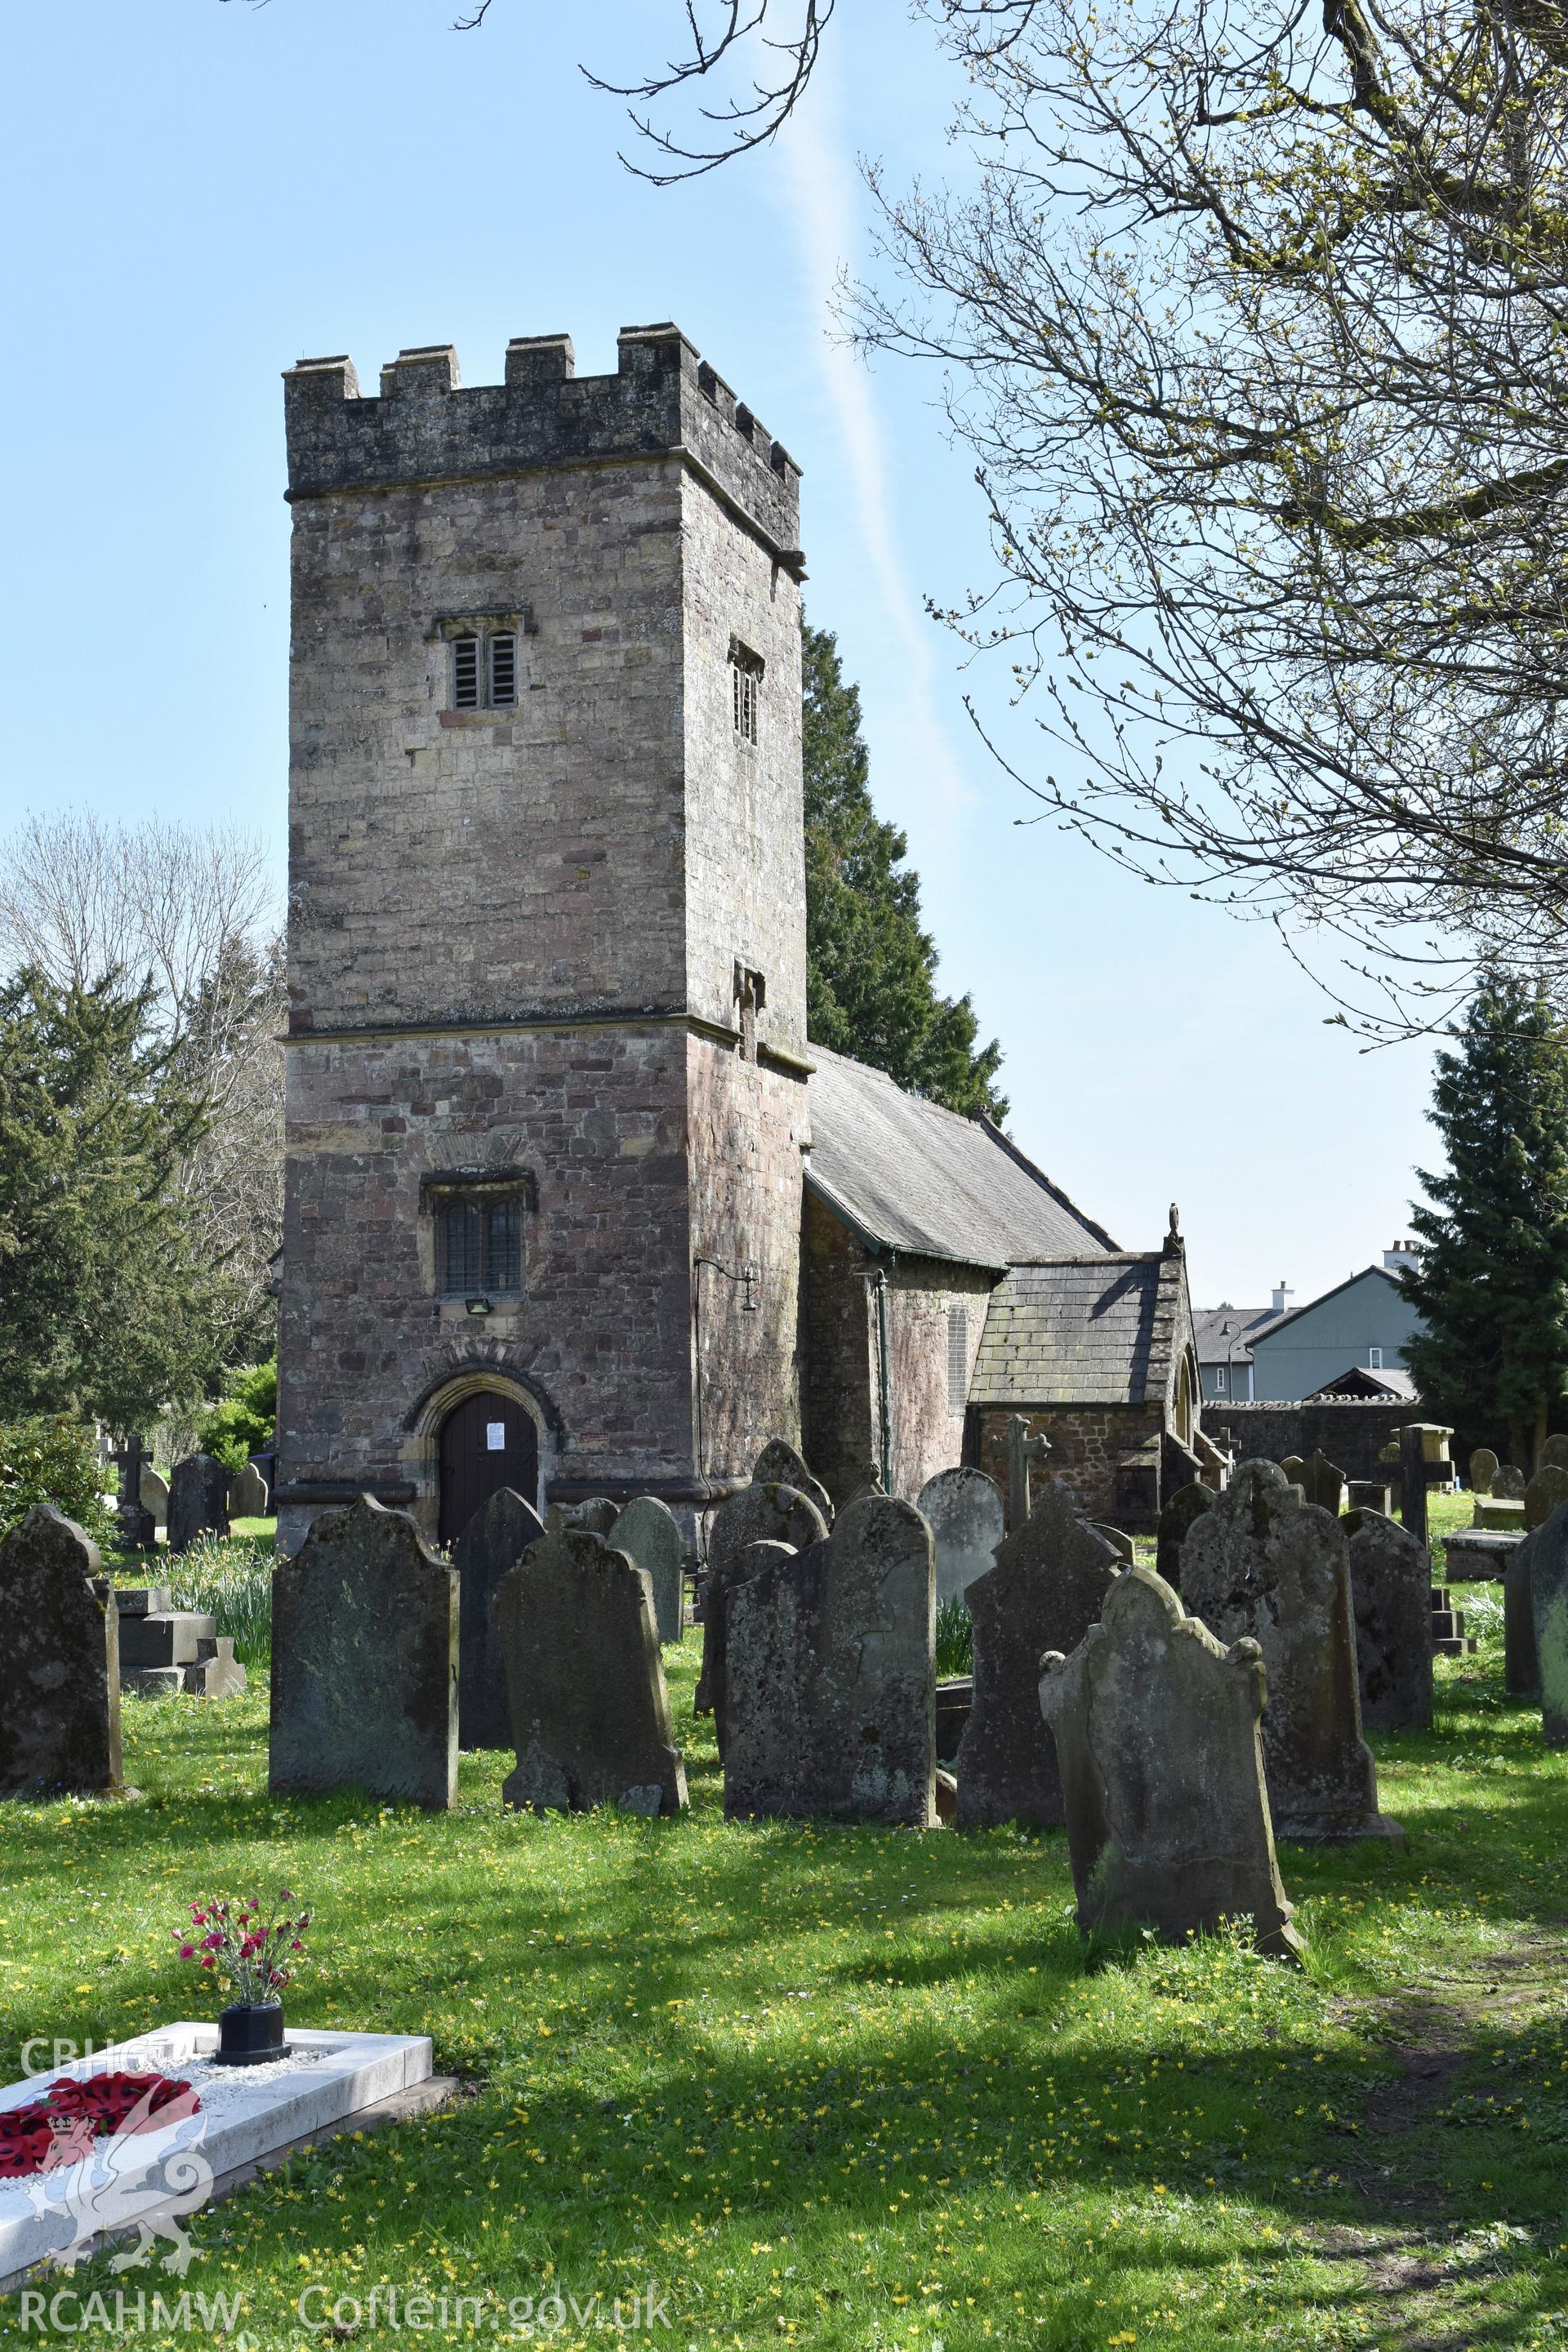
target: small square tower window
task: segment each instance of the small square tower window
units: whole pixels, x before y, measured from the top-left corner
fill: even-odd
[[[761,656],[732,637],[730,654],[733,728],[737,740],[754,747],[760,741],[760,689],[765,666]]]
[[[947,1353],[946,1374],[949,1413],[959,1414],[966,1410],[969,1381],[968,1358],[968,1313],[964,1307],[949,1307],[947,1317]]]

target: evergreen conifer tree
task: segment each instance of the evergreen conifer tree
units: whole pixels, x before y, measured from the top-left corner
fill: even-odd
[[[858,689],[845,681],[834,635],[804,626],[804,720],[808,1033],[811,1040],[885,1070],[902,1087],[959,1112],[1004,1119],[1008,1104],[994,1085],[1002,1056],[996,1041],[980,1048],[970,997],[944,998],[935,989],[936,949],[920,923],[920,877],[906,866],[907,836],[876,816],[868,785],[868,758],[861,730]]]
[[[1425,1247],[1420,1267],[1401,1276],[1403,1292],[1421,1315],[1425,1328],[1405,1349],[1426,1412],[1500,1449],[1522,1469],[1530,1466],[1538,1423],[1568,1388],[1568,1050],[1554,1013],[1540,996],[1511,980],[1493,979],[1470,1007],[1456,1052],[1439,1054],[1431,1117],[1446,1145],[1448,1165],[1442,1174],[1418,1173],[1436,1208],[1415,1207],[1412,1222]]]

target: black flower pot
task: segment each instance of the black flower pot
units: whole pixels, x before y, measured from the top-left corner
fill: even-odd
[[[221,2011],[218,2021],[219,2042],[211,2063],[227,2066],[243,2066],[268,2063],[287,2054],[283,2035],[283,2011],[280,2000],[258,2004],[235,2003]]]

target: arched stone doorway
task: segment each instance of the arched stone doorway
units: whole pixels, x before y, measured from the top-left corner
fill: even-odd
[[[471,1517],[501,1487],[510,1487],[532,1503],[539,1488],[538,1428],[533,1419],[513,1397],[493,1390],[479,1390],[458,1402],[442,1422],[438,1444],[438,1539],[448,1546],[460,1536]]]

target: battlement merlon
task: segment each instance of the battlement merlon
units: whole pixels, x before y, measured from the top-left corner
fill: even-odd
[[[379,397],[362,396],[353,362],[344,355],[302,361],[284,375],[290,501],[349,491],[372,492],[637,457],[681,455],[742,514],[790,571],[800,572],[798,467],[672,323],[623,329],[616,374],[578,377],[568,335],[515,338],[508,347],[503,383],[461,388],[456,352],[448,346],[410,348],[382,371]]]

